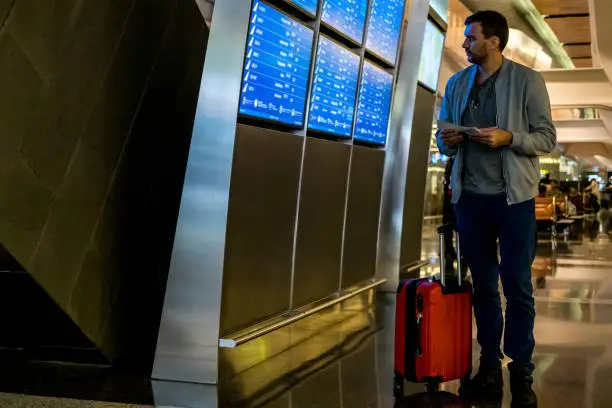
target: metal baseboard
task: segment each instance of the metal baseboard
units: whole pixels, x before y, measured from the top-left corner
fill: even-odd
[[[337,296],[330,300],[301,309],[289,312],[279,318],[275,318],[271,319],[251,328],[248,328],[227,336],[219,340],[219,347],[224,348],[233,348],[262,336],[303,319],[307,317],[345,301],[362,293],[366,292],[386,283],[386,279],[367,282]]]

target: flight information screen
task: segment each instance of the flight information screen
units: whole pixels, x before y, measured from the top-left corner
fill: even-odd
[[[424,44],[428,45],[423,48],[419,68],[418,80],[424,85],[430,88],[431,90],[436,91],[438,83],[438,79],[445,38],[443,32],[438,28],[429,19],[426,23]]]
[[[363,40],[363,34],[367,9],[368,0],[324,0],[323,9],[322,20],[325,24],[358,43],[361,44]]]
[[[259,0],[255,0],[253,4],[246,50],[239,112],[243,115],[298,127],[303,126],[313,39],[313,31],[307,27]]]
[[[393,84],[393,76],[387,72],[367,61],[365,61],[363,70],[356,119],[356,123],[354,135],[355,140],[371,144],[380,145],[384,146],[386,142],[390,109]]]
[[[303,10],[314,16],[316,14],[318,3],[319,0],[286,0],[286,1],[297,6]]]
[[[325,37],[321,36],[319,41],[315,66],[315,72],[308,128],[314,130],[344,137],[350,137],[352,129],[359,71],[360,57],[344,47]]]
[[[368,31],[366,38],[366,48],[370,51],[390,64],[394,64],[396,60],[397,51],[402,25],[404,6],[405,0],[373,0],[372,7],[369,18]]]

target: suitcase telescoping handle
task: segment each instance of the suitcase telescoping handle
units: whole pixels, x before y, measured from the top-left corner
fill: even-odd
[[[454,229],[452,225],[446,224],[438,228],[440,254],[439,254],[441,270],[440,271],[440,284],[444,287],[446,287],[446,247],[445,234],[450,231],[455,233],[455,239],[457,263],[457,282],[459,287],[461,287],[463,282],[463,272],[462,270],[460,237],[459,232]]]

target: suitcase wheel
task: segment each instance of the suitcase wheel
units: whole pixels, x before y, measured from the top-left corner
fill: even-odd
[[[469,368],[465,375],[460,379],[460,385],[462,386],[471,381],[472,368]]]
[[[393,390],[393,394],[396,399],[400,399],[404,398],[404,379],[401,375],[397,374],[395,374],[394,379]]]
[[[436,378],[432,378],[427,380],[426,385],[426,389],[429,394],[433,394],[438,392],[440,388],[441,383],[441,379]]]

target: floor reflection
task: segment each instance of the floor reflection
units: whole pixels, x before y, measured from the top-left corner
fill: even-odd
[[[607,345],[612,341],[612,247],[609,238],[586,230],[582,235],[572,232],[556,240],[543,236],[538,246],[538,256],[534,264],[533,275],[537,309],[536,336],[538,342],[535,359],[537,364],[534,386],[540,397],[540,407],[607,407],[612,396],[612,357]],[[287,389],[276,398],[260,406],[276,408],[347,407],[354,408],[415,407],[510,407],[510,394],[507,386],[502,401],[465,401],[457,397],[458,382],[445,384],[442,393],[432,396],[424,393],[424,386],[417,384],[406,384],[407,396],[402,400],[395,402],[391,395],[391,385],[393,350],[393,294],[378,296],[374,313],[376,323],[382,325],[382,330],[364,340],[362,344],[295,384],[286,383]],[[423,243],[423,256],[433,263],[423,270],[422,275],[436,272],[437,252],[437,240],[434,224],[426,228]],[[240,403],[241,398],[234,397],[234,406],[255,406]],[[477,356],[478,346],[474,341],[474,351]],[[510,378],[505,370],[506,385]]]
[[[462,407],[505,408],[510,406],[509,373],[504,369],[506,387],[502,401],[487,400],[465,401],[457,396],[458,382],[443,384],[441,393],[432,396],[425,393],[423,384],[406,384],[406,398],[395,401],[392,395],[394,304],[394,293],[376,295],[376,299],[331,310],[324,315],[311,318],[298,326],[277,333],[224,355],[218,407],[305,408],[363,408],[422,407],[457,408]],[[534,388],[540,397],[540,408],[572,407],[597,408],[609,407],[612,396],[612,354],[608,346],[612,341],[612,246],[608,237],[597,233],[595,224],[587,223],[554,240],[542,233],[532,274],[536,299],[536,368]],[[423,241],[423,257],[432,262],[419,273],[429,275],[437,272],[438,244],[435,225],[425,225]],[[479,349],[474,339],[474,355],[476,361]]]
[[[406,384],[406,398],[396,401],[392,394],[394,340],[395,294],[364,295],[235,349],[221,351],[220,387],[162,382],[153,382],[153,393],[156,406],[183,408],[373,408],[414,407],[457,408],[461,407],[506,408],[510,406],[508,371],[504,370],[506,386],[503,401],[465,401],[457,397],[458,382],[443,384],[441,393],[433,396],[424,393],[424,385]],[[612,264],[612,245],[608,237],[595,231],[595,226],[588,223],[554,240],[548,235],[542,234],[532,272],[537,312],[535,331],[537,342],[535,358],[536,368],[534,387],[539,396],[541,408],[602,408],[612,406]],[[83,401],[41,398],[15,394],[0,394],[0,407],[121,407],[126,405],[87,402],[82,392],[75,396]],[[423,257],[431,260],[431,265],[422,270],[421,274],[434,274],[437,270],[437,240],[435,224],[431,223],[425,230],[423,241]],[[117,392],[117,386],[110,384],[94,390],[97,398],[111,400],[111,391]],[[76,379],[67,384],[80,389],[84,389]],[[473,350],[476,361],[479,349],[474,339]],[[143,405],[150,406],[146,391]],[[43,393],[47,388],[38,387],[36,392]],[[120,388],[120,393],[126,393],[126,387]]]

